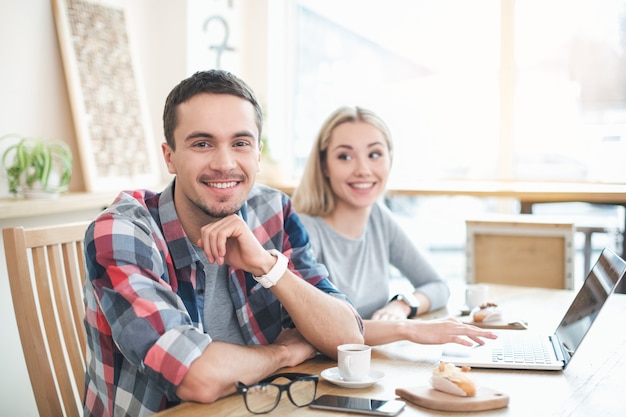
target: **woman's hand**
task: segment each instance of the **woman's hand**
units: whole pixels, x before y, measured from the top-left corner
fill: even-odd
[[[406,320],[405,328],[407,339],[416,343],[427,344],[435,344],[456,343],[467,346],[473,346],[472,341],[481,345],[485,343],[483,338],[492,339],[498,338],[493,332],[471,325],[465,324],[454,318],[441,319],[424,321],[420,320]]]
[[[386,305],[382,308],[374,312],[371,317],[371,320],[402,320],[406,319],[408,315],[409,308],[404,302],[400,301],[392,301]]]

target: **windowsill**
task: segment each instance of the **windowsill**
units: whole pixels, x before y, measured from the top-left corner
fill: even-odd
[[[99,193],[63,193],[58,198],[48,199],[0,198],[0,219],[8,219],[40,216],[58,213],[64,213],[92,209],[102,209],[111,204],[119,192]]]

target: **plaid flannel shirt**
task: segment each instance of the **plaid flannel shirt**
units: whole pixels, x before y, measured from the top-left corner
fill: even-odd
[[[192,362],[197,359],[212,340],[209,334],[203,332],[202,315],[195,297],[196,282],[204,272],[199,258],[177,217],[173,199],[174,182],[161,193],[142,190],[124,192],[89,226],[85,240],[85,248],[87,275],[84,291],[86,312],[85,321],[88,343],[84,406],[84,416],[146,416],[179,403],[175,392]],[[239,213],[264,247],[278,249],[290,259],[289,266],[293,272],[321,290],[349,302],[328,280],[326,268],[314,260],[306,231],[293,211],[288,196],[276,190],[257,184]],[[249,344],[268,344],[273,342],[283,328],[293,325],[288,314],[271,292],[256,282],[250,273],[230,267],[228,287],[244,339]],[[362,327],[361,320],[355,310],[355,317]]]

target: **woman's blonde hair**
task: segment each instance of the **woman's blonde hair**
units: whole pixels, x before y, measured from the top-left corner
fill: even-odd
[[[315,216],[324,216],[334,211],[336,201],[336,197],[332,190],[329,180],[324,174],[324,166],[326,162],[327,151],[332,133],[337,126],[349,122],[365,122],[380,130],[386,140],[390,156],[392,156],[393,146],[390,132],[384,121],[376,114],[370,110],[355,106],[343,106],[334,111],[323,124],[317,136],[310,153],[299,185],[295,190],[292,197],[293,207],[297,212]]]

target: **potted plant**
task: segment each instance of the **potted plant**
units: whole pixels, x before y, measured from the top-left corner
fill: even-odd
[[[26,197],[53,197],[67,190],[71,179],[73,158],[71,150],[65,142],[54,140],[44,140],[39,138],[27,137],[15,134],[9,134],[0,138],[0,142],[13,139],[13,143],[3,151],[1,161],[7,176],[8,184],[10,193],[16,195],[20,194]]]

